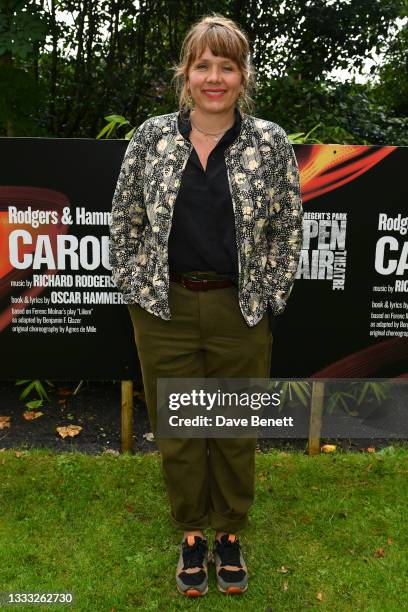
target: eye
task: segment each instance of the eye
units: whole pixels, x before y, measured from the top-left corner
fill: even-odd
[[[198,69],[203,69],[204,67],[204,70],[207,66],[204,64],[200,64],[195,67]]]

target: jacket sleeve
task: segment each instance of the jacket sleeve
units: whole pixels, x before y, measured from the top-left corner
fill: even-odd
[[[283,312],[292,289],[298,266],[303,237],[303,214],[298,166],[293,149],[283,129],[279,127],[272,137],[275,144],[275,149],[274,153],[277,157],[272,172],[272,182],[268,189],[270,198],[270,214],[267,229],[268,252],[266,266],[266,281],[268,288],[268,301],[274,315],[278,315]]]
[[[112,277],[117,288],[123,293],[129,293],[131,286],[132,272],[135,268],[137,250],[147,218],[143,195],[143,172],[146,150],[144,140],[143,123],[134,134],[128,145],[121,167],[113,198],[110,224],[109,258],[112,269]]]

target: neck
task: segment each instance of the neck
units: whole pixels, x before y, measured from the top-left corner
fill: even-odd
[[[215,133],[223,131],[234,123],[235,115],[233,106],[231,108],[219,113],[208,113],[197,107],[191,111],[190,116],[192,119],[202,130]]]

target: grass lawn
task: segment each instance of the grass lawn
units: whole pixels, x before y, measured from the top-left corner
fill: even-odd
[[[210,567],[210,589],[207,597],[190,600],[176,593],[174,575],[181,535],[171,526],[158,454],[88,456],[77,453],[58,455],[45,451],[23,451],[18,458],[13,450],[0,452],[0,591],[25,592],[73,592],[76,599],[72,607],[34,605],[16,606],[5,609],[29,611],[69,609],[90,612],[145,610],[248,610],[252,611],[353,610],[392,612],[408,609],[408,450],[385,451],[374,454],[339,454],[310,457],[297,453],[274,452],[257,454],[257,497],[251,512],[251,526],[240,535],[250,574],[249,591],[240,597],[224,596],[215,589],[214,567]]]

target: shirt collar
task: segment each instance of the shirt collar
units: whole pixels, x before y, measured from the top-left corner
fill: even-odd
[[[228,144],[237,138],[240,133],[242,118],[241,114],[237,106],[234,110],[235,118],[234,123],[229,130],[226,131],[221,139],[217,144],[217,146],[222,143],[224,144]],[[178,128],[180,132],[186,140],[189,140],[189,135],[192,128],[190,118],[190,110],[186,110],[182,111],[178,114]]]

